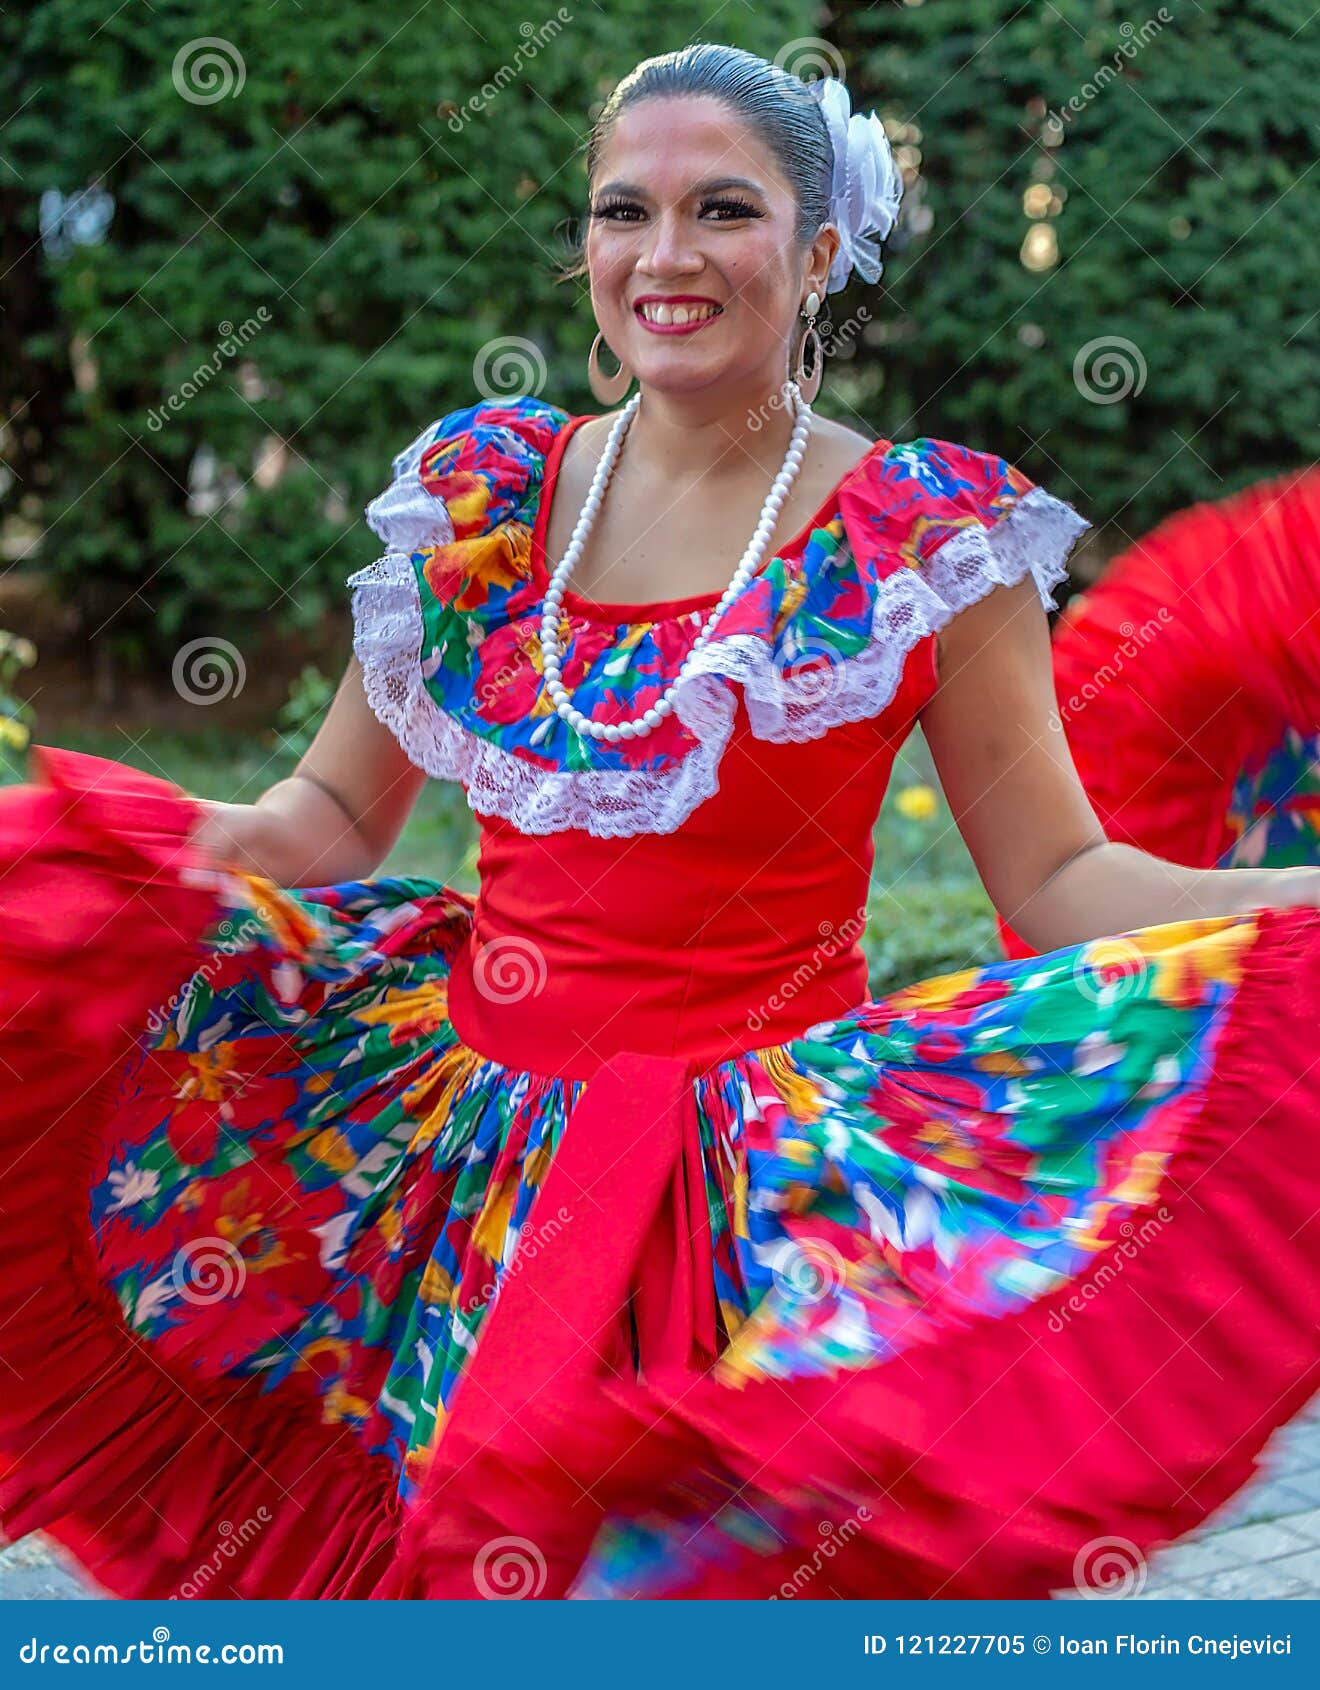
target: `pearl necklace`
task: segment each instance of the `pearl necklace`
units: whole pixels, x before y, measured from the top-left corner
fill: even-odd
[[[611,743],[648,734],[673,710],[672,696],[725,611],[759,568],[781,509],[800,469],[814,414],[794,381],[785,388],[795,408],[795,421],[786,456],[763,505],[755,530],[726,590],[706,620],[674,678],[653,705],[637,718],[608,724],[595,722],[576,708],[561,679],[562,646],[558,635],[563,593],[602,505],[605,490],[618,460],[624,438],[640,404],[640,393],[634,395],[613,425],[568,546],[551,577],[545,597],[539,636],[545,685],[557,712],[577,733]]]

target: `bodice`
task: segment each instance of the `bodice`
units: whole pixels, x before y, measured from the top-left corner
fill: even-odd
[[[740,708],[720,768],[720,788],[673,832],[604,838],[581,832],[528,835],[500,817],[482,817],[474,943],[451,971],[450,1014],[460,1035],[475,1048],[515,1069],[585,1078],[621,1050],[718,1061],[742,1051],[777,1044],[865,998],[868,968],[860,945],[873,860],[873,830],[897,753],[935,684],[932,635],[913,651],[896,697],[879,716],[836,728],[815,742],[764,743],[754,737]]]

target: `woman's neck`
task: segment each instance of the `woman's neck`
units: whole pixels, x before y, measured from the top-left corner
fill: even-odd
[[[656,470],[681,482],[729,469],[745,472],[749,461],[778,468],[788,447],[795,416],[779,385],[758,381],[741,392],[725,387],[685,395],[646,389],[630,428],[630,447]]]

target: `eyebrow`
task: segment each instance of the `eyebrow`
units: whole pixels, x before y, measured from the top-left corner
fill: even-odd
[[[706,180],[696,184],[691,191],[695,193],[710,193],[738,189],[754,193],[764,199],[764,191],[760,184],[746,178],[730,176]],[[621,181],[614,181],[603,185],[597,192],[601,196],[612,194],[637,198],[647,198],[646,190],[638,185]]]

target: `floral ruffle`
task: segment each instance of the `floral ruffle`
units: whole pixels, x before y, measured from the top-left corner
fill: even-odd
[[[536,399],[524,399],[457,410],[428,427],[394,460],[392,485],[366,508],[367,521],[389,549],[379,560],[352,575],[355,643],[369,703],[416,764],[434,776],[461,781],[474,811],[502,816],[530,834],[578,828],[603,836],[672,831],[715,790],[741,687],[751,733],[767,741],[806,741],[844,723],[878,715],[895,696],[909,652],[991,588],[1031,575],[1048,610],[1072,547],[1089,522],[1000,457],[924,436],[906,444],[881,443],[838,484],[834,515],[800,535],[746,584],[674,694],[674,711],[651,735],[610,744],[581,737],[559,718],[543,686],[538,635],[546,572],[536,569],[532,544],[548,453],[569,417]],[[564,606],[564,681],[579,708],[597,721],[626,721],[653,704],[686,656],[709,611],[660,608],[654,618],[613,623]]]

